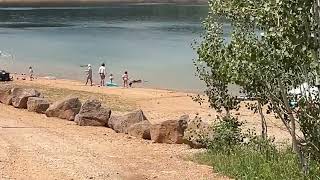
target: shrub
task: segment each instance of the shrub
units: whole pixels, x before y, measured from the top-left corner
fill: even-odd
[[[230,177],[238,179],[296,179],[319,179],[320,165],[312,162],[308,176],[304,176],[301,172],[297,163],[298,161],[295,155],[290,148],[282,151],[278,150],[274,151],[273,147],[269,147],[273,150],[268,153],[259,151],[258,152],[255,146],[245,145],[238,145],[233,147],[232,153],[228,153],[221,151],[208,150],[207,152],[196,155],[197,160],[208,165],[212,165],[216,172],[220,172]]]
[[[304,140],[303,138],[304,143],[302,143],[304,152],[306,154],[308,154],[309,158],[318,161],[320,164],[320,110],[320,105],[319,101],[315,100],[310,101],[306,101],[305,98],[301,98],[299,102],[299,110],[297,114],[298,118],[298,121],[301,128],[300,128],[304,136]]]
[[[305,175],[300,171],[297,157],[290,147],[279,147],[274,142],[274,138],[270,138],[266,139],[261,136],[257,136],[253,131],[249,130],[246,132],[241,131],[244,123],[238,121],[238,119],[231,116],[223,116],[225,117],[220,117],[212,127],[213,135],[211,139],[207,139],[208,148],[206,152],[198,154],[196,156],[197,161],[213,166],[214,170],[236,179],[320,179],[320,164],[315,161],[310,161],[309,173]]]
[[[211,127],[208,123],[201,121],[203,120],[199,117],[195,117],[194,119],[188,122],[188,126],[184,134],[184,138],[187,144],[191,144],[188,142],[192,142],[192,144],[197,145],[200,147],[207,147],[207,143],[213,136],[212,125]]]
[[[277,149],[272,140],[265,140],[259,137],[258,137],[247,144],[238,144],[233,146],[231,150],[227,151],[223,151],[211,149],[204,153],[197,154],[196,157],[198,161],[213,166],[214,170],[230,177],[238,179],[291,179],[320,179],[320,164],[314,161],[310,162],[310,172],[305,176],[300,170],[298,164],[298,160],[295,154],[293,153],[291,148]]]
[[[232,150],[234,146],[241,143],[243,138],[241,126],[244,124],[241,122],[236,118],[229,115],[221,117],[220,118],[219,116],[212,128],[213,133],[213,137],[209,139],[208,138],[206,143],[208,148],[217,151],[228,151]]]

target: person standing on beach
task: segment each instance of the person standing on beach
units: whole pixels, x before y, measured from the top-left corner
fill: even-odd
[[[124,88],[128,88],[128,82],[129,78],[128,73],[126,70],[122,77],[123,81],[123,86]]]
[[[29,70],[29,76],[31,82],[34,78],[34,72],[32,67],[30,65]]]
[[[86,70],[87,76],[86,84],[85,84],[86,86],[89,80],[90,80],[91,87],[93,85],[92,78],[92,69],[90,64],[88,64],[88,69]]]
[[[105,82],[106,72],[105,64],[103,63],[102,63],[99,69],[100,81],[100,85],[101,87],[105,86]]]
[[[111,85],[113,82],[113,78],[114,80],[113,74],[110,74],[109,78],[110,80]]]

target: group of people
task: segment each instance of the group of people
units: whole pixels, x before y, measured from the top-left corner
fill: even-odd
[[[106,75],[107,75],[105,63],[102,63],[98,71],[100,78],[100,86],[102,87],[106,85],[105,78],[106,80]],[[123,87],[127,88],[132,86],[132,84],[136,83],[140,83],[143,81],[141,80],[134,80],[130,82],[129,81],[129,76],[127,71],[126,70],[122,76],[123,83]],[[89,85],[88,84],[90,81],[90,85],[93,86],[93,72],[91,64],[87,64],[89,65],[81,66],[82,67],[88,66],[87,67],[86,71],[85,69],[86,75],[86,81],[85,85]],[[34,80],[34,71],[32,67],[30,65],[29,70],[29,77],[30,81]],[[114,78],[112,73],[111,75],[110,73],[109,78],[110,82],[108,84],[112,86],[116,86],[117,85],[113,83]]]
[[[101,87],[105,86],[105,81],[107,73],[106,70],[105,63],[102,63],[100,67],[99,68],[98,72],[100,77],[100,85]],[[93,84],[93,72],[91,64],[88,64],[87,67],[86,71],[87,75],[85,86],[86,85],[90,82],[91,87]],[[127,71],[126,70],[122,76],[123,83],[123,87],[128,88],[129,86],[129,76]],[[113,84],[113,80],[114,80],[113,74],[110,74],[109,79],[111,84]]]

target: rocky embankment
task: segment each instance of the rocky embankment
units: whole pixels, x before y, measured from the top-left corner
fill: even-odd
[[[195,135],[199,133],[199,128],[204,129],[208,127],[207,125],[197,126],[203,122],[196,118],[192,120],[186,115],[180,117],[179,119],[167,120],[157,124],[150,123],[147,117],[146,117],[141,109],[136,110],[120,116],[113,115],[111,109],[103,105],[99,100],[91,98],[82,103],[77,96],[70,95],[51,104],[49,102],[38,90],[30,88],[18,88],[11,85],[0,85],[0,103],[13,106],[20,109],[27,109],[32,112],[44,114],[48,117],[52,117],[73,121],[80,126],[101,126],[112,129],[117,133],[122,133],[139,138],[149,140],[156,143],[179,144],[185,143],[196,148],[204,147],[204,145],[198,142]],[[191,134],[196,131],[198,133]]]

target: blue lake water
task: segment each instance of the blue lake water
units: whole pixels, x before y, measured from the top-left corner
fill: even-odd
[[[148,81],[145,85],[151,87],[190,90],[198,90],[203,87],[201,82],[194,76],[195,72],[192,59],[197,55],[190,45],[193,41],[199,39],[201,31],[201,22],[207,15],[207,6],[173,5],[122,5],[92,8],[42,8],[38,9],[28,8],[0,8],[0,50],[14,55],[14,60],[10,61],[6,58],[0,58],[0,69],[8,69],[12,72],[27,72],[28,66],[33,66],[36,73],[46,75],[79,80],[84,78],[83,68],[79,65],[92,64],[94,72],[98,71],[99,64],[104,61],[107,65],[108,73],[113,73],[117,82],[126,69],[132,79],[142,79]],[[98,81],[98,75],[94,79]]]

